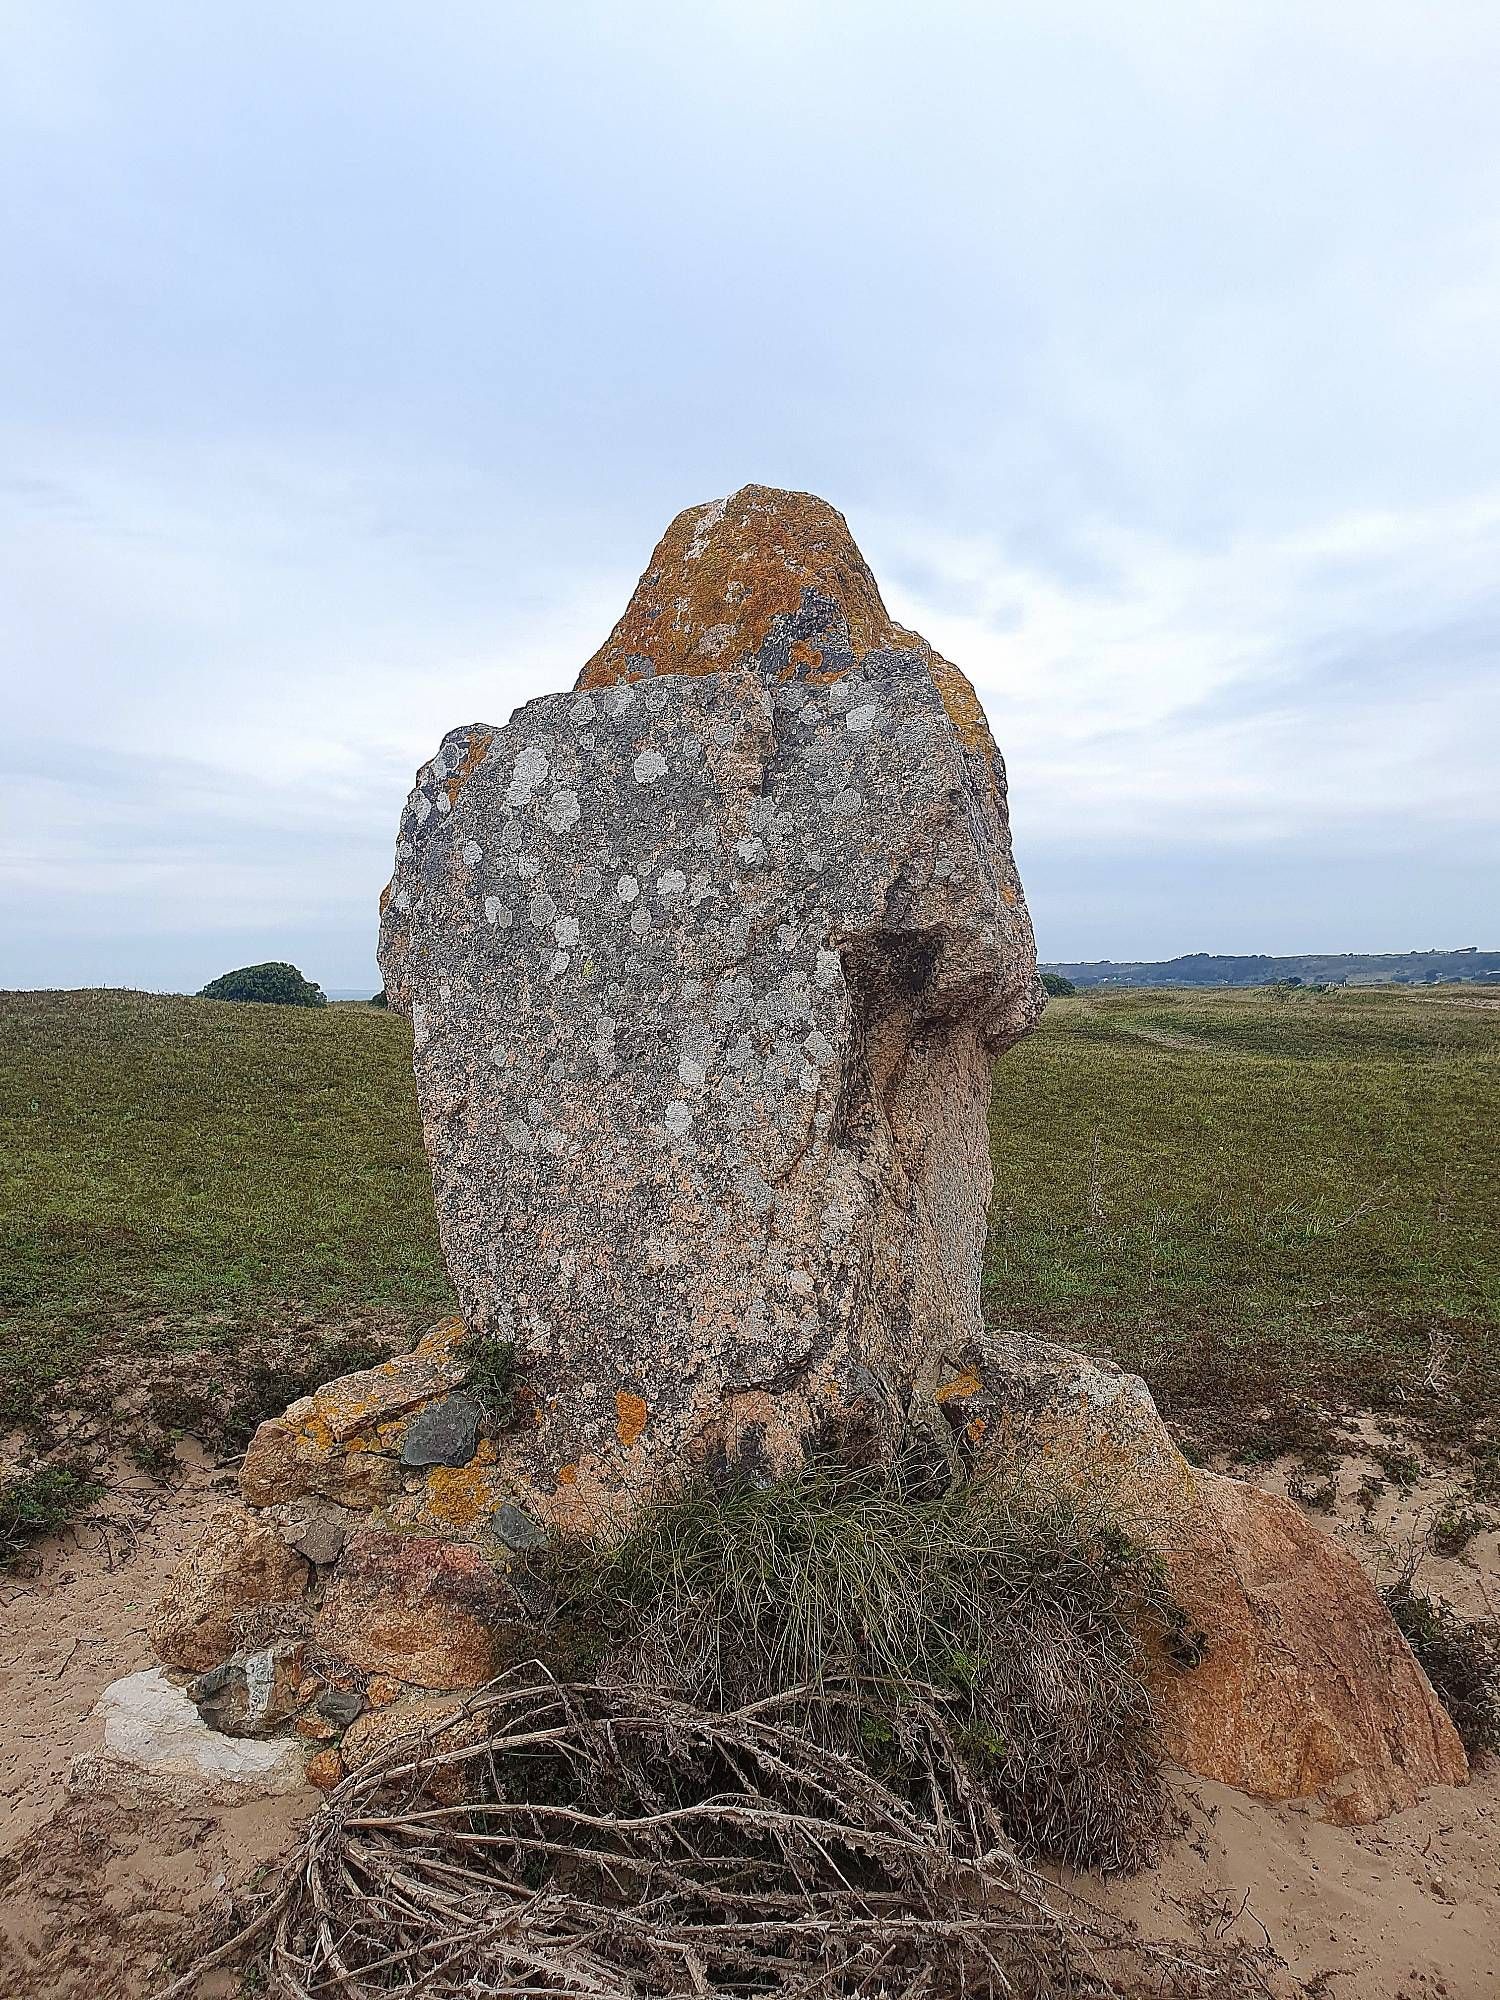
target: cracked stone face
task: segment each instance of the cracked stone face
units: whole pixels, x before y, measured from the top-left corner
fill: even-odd
[[[851,1419],[888,1427],[918,1384],[978,1334],[980,1262],[991,1175],[987,1118],[993,1057],[1032,1026],[1041,1007],[1031,928],[1010,853],[1003,767],[969,683],[918,637],[893,625],[839,514],[812,497],[753,487],[674,521],[622,620],[573,690],[534,701],[501,726],[474,724],[450,732],[408,798],[383,911],[380,958],[389,996],[413,1021],[415,1072],[446,1257],[470,1328],[513,1341],[536,1424],[501,1447],[513,1499],[547,1525],[592,1525],[706,1456],[751,1454],[776,1469],[796,1462],[811,1435]]]

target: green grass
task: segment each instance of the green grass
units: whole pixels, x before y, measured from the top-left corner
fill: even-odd
[[[1179,1415],[1213,1408],[1248,1445],[1261,1406],[1307,1399],[1409,1411],[1452,1437],[1483,1445],[1500,1403],[1500,1016],[1490,996],[1450,987],[1431,994],[1384,989],[1284,993],[1260,990],[1095,993],[1051,1002],[1039,1032],[999,1064],[992,1120],[996,1182],[986,1266],[986,1316],[1108,1352],[1141,1372]]]
[[[1197,1437],[1268,1450],[1295,1430],[1294,1405],[1318,1400],[1413,1411],[1455,1440],[1500,1453],[1500,1013],[1489,996],[1449,988],[1288,993],[1254,990],[1100,992],[1051,1003],[1038,1033],[998,1065],[993,1121],[997,1178],[985,1283],[988,1317],[1112,1353],[1147,1376],[1172,1415]],[[0,995],[0,1420],[26,1422],[98,1356],[244,1355],[256,1332],[279,1327],[309,1371],[323,1362],[311,1329],[416,1331],[453,1307],[438,1248],[402,1019],[368,1006],[301,1010],[105,992]],[[281,1354],[238,1395],[238,1428],[286,1382]],[[192,1427],[192,1399],[177,1392],[164,1429]]]
[[[229,1356],[247,1333],[302,1324],[421,1326],[451,1309],[417,1123],[407,1027],[377,1008],[294,1009],[104,991],[0,994],[0,1420],[26,1421],[58,1383],[103,1353],[218,1348]]]

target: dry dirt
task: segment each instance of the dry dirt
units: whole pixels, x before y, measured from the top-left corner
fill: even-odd
[[[233,1808],[168,1809],[99,1795],[70,1799],[65,1788],[71,1759],[99,1744],[90,1709],[106,1683],[151,1662],[144,1624],[164,1580],[204,1513],[234,1480],[198,1458],[170,1492],[125,1469],[102,1504],[76,1531],[40,1547],[20,1573],[0,1579],[0,1688],[6,1722],[0,1744],[0,1994],[7,2000],[145,2000],[165,1984],[164,1963],[191,1957],[189,1946],[277,1864],[318,1795],[310,1791]],[[1132,1916],[1154,1937],[1236,1939],[1265,1950],[1269,1992],[1318,2000],[1500,2000],[1500,1767],[1492,1759],[1463,1790],[1440,1789],[1415,1808],[1374,1827],[1341,1830],[1294,1809],[1262,1806],[1221,1786],[1185,1781],[1179,1789],[1188,1829],[1157,1867],[1129,1881],[1069,1880],[1085,1899]],[[1315,1518],[1345,1536],[1377,1573],[1389,1567],[1404,1541],[1443,1505],[1451,1482],[1428,1474],[1407,1492],[1358,1497],[1369,1464],[1353,1458],[1340,1473],[1335,1508]],[[1500,1529],[1483,1529],[1460,1558],[1429,1562],[1423,1582],[1469,1615],[1493,1614],[1500,1599]],[[1256,1475],[1268,1487],[1284,1491],[1296,1469],[1281,1464]],[[233,1978],[217,1974],[203,1994],[233,1992]]]

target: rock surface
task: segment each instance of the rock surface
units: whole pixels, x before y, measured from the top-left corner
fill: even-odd
[[[400,1453],[406,1418],[462,1383],[465,1370],[452,1351],[464,1332],[463,1321],[453,1318],[438,1325],[411,1351],[379,1366],[342,1377],[292,1404],[283,1415],[259,1426],[241,1469],[241,1491],[248,1505],[267,1506],[312,1496],[363,1508],[381,1504],[399,1490],[402,1480]]]
[[[471,1688],[489,1680],[504,1662],[507,1623],[518,1616],[518,1600],[495,1561],[472,1545],[368,1528],[350,1538],[331,1574],[318,1617],[315,1636],[320,1645],[365,1673],[388,1675],[425,1689]]]
[[[973,1450],[1066,1485],[1113,1510],[1142,1542],[1162,1553],[1175,1596],[1204,1641],[1202,1662],[1186,1673],[1162,1657],[1151,1661],[1153,1688],[1167,1751],[1187,1770],[1269,1800],[1315,1800],[1326,1818],[1364,1824],[1411,1805],[1431,1785],[1464,1783],[1468,1768],[1460,1739],[1356,1557],[1310,1523],[1293,1503],[1188,1464],[1175,1447],[1143,1382],[1116,1367],[1023,1335],[989,1333],[940,1393],[945,1413]]]
[[[1294,1503],[1227,1477],[1196,1473],[1197,1532],[1168,1559],[1176,1597],[1211,1640],[1204,1662],[1190,1675],[1161,1674],[1156,1691],[1166,1747],[1184,1768],[1268,1800],[1318,1798],[1325,1817],[1344,1824],[1366,1824],[1406,1808],[1433,1785],[1465,1783],[1469,1766],[1456,1731],[1355,1556],[1309,1521]]]
[[[110,1788],[143,1797],[142,1787],[131,1779],[145,1779],[162,1797],[189,1803],[196,1797],[230,1802],[294,1790],[305,1784],[303,1747],[292,1740],[254,1741],[218,1733],[205,1725],[187,1694],[169,1682],[159,1668],[130,1675],[104,1689],[94,1712],[104,1725],[104,1755],[77,1759],[69,1783],[73,1790]],[[123,1784],[108,1769],[112,1764],[130,1775]]]
[[[993,1056],[1032,1026],[1041,1005],[1031,930],[1009,849],[1003,767],[972,689],[957,670],[892,622],[840,515],[811,496],[751,487],[673,522],[620,623],[571,692],[532,703],[503,727],[472,725],[449,734],[408,800],[382,920],[381,963],[391,1001],[412,1016],[418,1090],[446,1257],[470,1328],[514,1342],[536,1426],[505,1449],[504,1495],[549,1526],[595,1527],[703,1455],[755,1453],[776,1468],[796,1463],[810,1435],[840,1420],[893,1428],[937,1349],[978,1333],[980,1260],[991,1175],[986,1118]]]
[[[272,1526],[232,1504],[214,1511],[197,1546],[176,1569],[148,1627],[153,1647],[165,1665],[199,1674],[220,1664],[237,1649],[240,1617],[254,1607],[299,1604],[309,1577],[308,1563],[288,1547]]]

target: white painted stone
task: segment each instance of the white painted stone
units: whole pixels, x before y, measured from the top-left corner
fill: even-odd
[[[174,1789],[190,1788],[217,1799],[244,1799],[293,1791],[305,1785],[305,1745],[293,1738],[258,1740],[224,1735],[207,1727],[190,1698],[158,1669],[131,1674],[105,1688],[92,1714],[103,1723],[104,1755],[93,1764],[114,1762],[168,1783]]]

